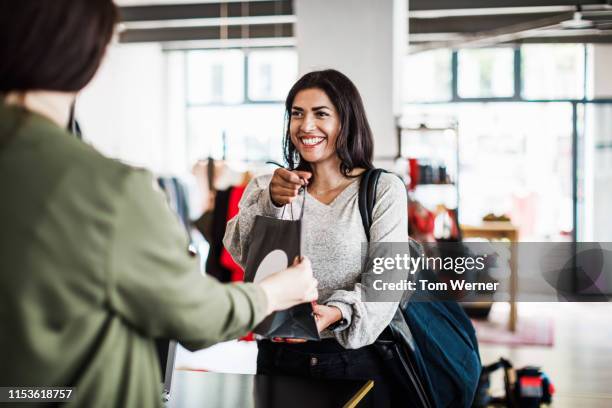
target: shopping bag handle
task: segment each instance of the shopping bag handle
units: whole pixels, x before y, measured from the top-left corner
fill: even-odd
[[[302,199],[302,206],[301,206],[299,219],[300,221],[303,217],[306,199],[306,190],[307,182],[304,178],[300,178],[304,181],[304,186],[300,188],[299,193],[301,192],[303,196]],[[284,166],[274,161],[270,160],[265,163],[270,164],[277,166],[281,168],[285,168]],[[295,220],[293,212],[293,203],[290,203],[291,220]],[[280,218],[283,219],[286,207],[286,203],[283,207]]]
[[[302,203],[298,220],[301,220],[303,217],[306,199],[306,186],[304,186],[300,188],[299,193],[301,192],[303,197],[302,198]],[[295,218],[293,212],[293,202],[288,205],[290,206],[291,220],[295,222]],[[279,218],[283,219],[285,211],[287,205],[284,205],[281,213],[281,217]]]

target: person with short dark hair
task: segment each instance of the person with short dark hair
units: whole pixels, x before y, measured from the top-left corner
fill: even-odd
[[[244,266],[248,234],[257,215],[282,217],[284,205],[294,205],[298,214],[303,199],[297,200],[299,188],[306,186],[302,231],[303,252],[312,259],[314,275],[318,279],[320,296],[314,310],[322,341],[316,342],[293,339],[277,339],[258,341],[257,373],[292,375],[331,379],[375,379],[374,399],[377,408],[392,404],[393,380],[373,344],[392,319],[398,306],[398,302],[364,302],[361,297],[362,245],[367,241],[358,206],[359,185],[362,173],[372,168],[373,138],[360,94],[350,79],[334,69],[306,73],[290,90],[285,103],[287,122],[284,144],[287,168],[278,168],[272,176],[262,176],[254,179],[245,191],[238,215],[228,223],[224,244],[236,261]],[[370,232],[371,242],[406,242],[408,238],[406,189],[401,180],[393,174],[382,174],[378,182]],[[284,211],[286,218],[291,211]]]
[[[192,350],[246,334],[269,313],[317,298],[316,284],[308,258],[257,283],[225,285],[199,273],[198,260],[189,255],[186,235],[149,173],[106,158],[65,130],[76,93],[92,79],[109,44],[118,13],[111,0],[9,0],[0,2],[0,298],[0,387],[75,387],[75,407],[162,407],[160,370],[154,338],[175,339]]]

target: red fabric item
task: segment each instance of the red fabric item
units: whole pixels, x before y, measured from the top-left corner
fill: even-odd
[[[415,228],[418,232],[427,233],[433,233],[435,217],[433,213],[420,206],[420,208],[416,208],[416,205],[410,205],[409,208],[409,217],[410,225]]]
[[[418,160],[414,158],[410,158],[409,160],[408,158],[409,166],[409,171],[410,179],[409,190],[414,190],[418,184],[419,178],[419,171]]]
[[[231,256],[225,248],[223,248],[220,258],[220,264],[231,272],[231,282],[244,281],[244,270],[236,263],[235,263]],[[226,219],[228,221],[239,213],[238,205],[246,187],[246,186],[231,187],[228,206],[228,211]]]
[[[244,271],[232,258],[228,251],[223,247],[220,258],[220,264],[231,272],[231,282],[244,281]],[[228,209],[226,221],[228,221],[238,214],[239,210],[238,205],[247,186],[238,186],[231,189],[228,204]],[[252,332],[250,332],[237,340],[241,341],[254,341],[254,337]]]
[[[539,377],[521,377],[520,381],[521,385],[522,388],[529,387],[537,388],[541,388],[542,384],[542,379]]]
[[[409,230],[410,236],[420,242],[436,242],[433,234],[435,219],[435,215],[417,202],[410,202],[408,208],[408,212]]]

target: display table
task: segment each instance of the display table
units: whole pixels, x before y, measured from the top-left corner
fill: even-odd
[[[506,239],[513,243],[510,249],[511,253],[510,260],[510,280],[509,295],[510,313],[508,323],[508,327],[510,331],[515,331],[517,319],[516,297],[518,288],[517,253],[517,246],[514,244],[518,242],[518,229],[511,222],[495,221],[483,222],[480,226],[461,225],[461,230],[463,238],[483,238],[493,240]]]
[[[364,408],[373,406],[370,392],[374,385],[374,381],[327,380],[307,379],[295,377],[283,377],[259,375],[235,374],[226,374],[184,370],[175,370],[169,401],[166,405],[169,408],[187,407],[232,408],[237,407],[246,408],[253,407],[260,408],[290,407],[294,408],[357,407]]]

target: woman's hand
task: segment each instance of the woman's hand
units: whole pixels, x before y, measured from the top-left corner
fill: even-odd
[[[342,319],[342,313],[337,307],[320,305],[315,302],[312,302],[315,319],[318,331],[321,332],[334,323]],[[305,339],[272,337],[272,342],[282,343],[283,342],[295,344],[298,343],[302,343],[306,341]]]
[[[270,195],[274,205],[279,207],[290,203],[298,196],[299,190],[302,186],[307,184],[312,175],[312,173],[304,171],[292,171],[282,168],[277,168],[274,173],[270,183]]]
[[[280,272],[275,273],[262,280],[259,285],[266,295],[268,305],[267,314],[280,310],[284,310],[301,303],[312,302],[318,298],[317,281],[313,275],[311,264],[309,258],[303,257],[301,261],[296,257],[292,266]]]
[[[331,325],[341,320],[342,318],[342,314],[339,308],[332,306],[320,305],[313,302],[313,310],[315,317],[317,328],[320,333]]]

